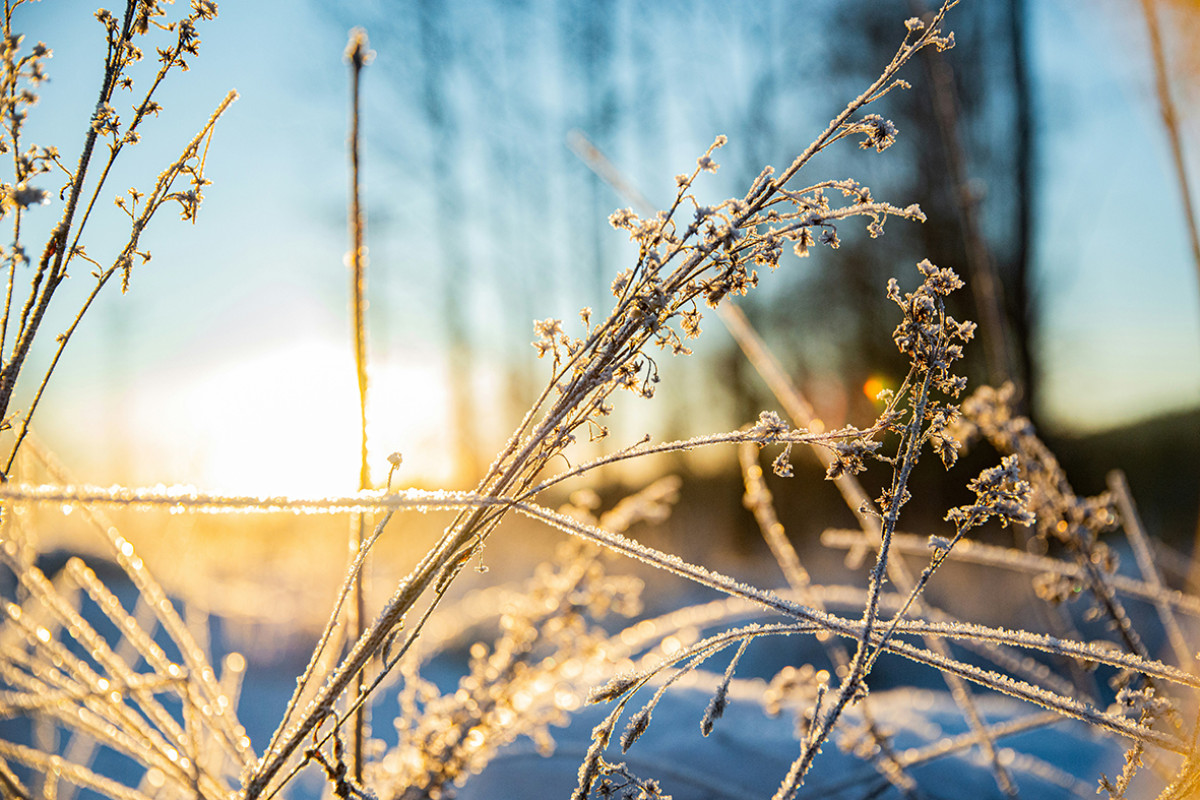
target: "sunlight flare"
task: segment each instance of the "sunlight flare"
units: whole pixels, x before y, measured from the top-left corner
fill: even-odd
[[[176,375],[145,389],[145,400],[138,400],[140,449],[160,455],[189,479],[211,490],[255,494],[312,494],[355,490],[358,472],[356,383],[343,347],[321,340],[301,340],[247,354],[234,361]],[[372,400],[368,421],[371,470],[378,480],[387,474],[388,454],[405,452],[403,483],[444,480],[453,468],[444,441],[446,393],[440,364],[417,356],[402,363],[376,360],[371,372]]]

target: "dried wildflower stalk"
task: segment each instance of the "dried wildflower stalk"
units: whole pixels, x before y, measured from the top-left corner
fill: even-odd
[[[717,308],[719,317],[796,425],[807,428],[816,421],[813,409],[784,373],[737,306],[725,302]],[[855,476],[855,470],[847,470],[836,448],[815,448],[816,454],[874,545],[882,551],[880,559],[894,583],[910,593],[910,605],[916,605],[922,584],[915,584],[902,562],[888,558],[882,541],[880,520],[872,502]],[[573,149],[595,172],[615,189],[642,207],[648,206],[644,198],[582,133],[574,132],[571,141]],[[1004,768],[986,737],[984,723],[965,685],[952,675],[946,675],[947,683],[973,730],[985,740],[985,748],[1001,789],[1007,792],[1013,788]],[[938,430],[931,430],[931,435],[948,468],[953,463],[955,455],[952,439],[939,433],[954,417],[942,411]],[[840,446],[840,450],[860,464],[862,458],[870,456],[875,445],[861,439]],[[875,149],[882,149],[894,138],[895,132],[889,124],[875,118],[874,123],[880,133],[874,142]],[[776,460],[774,466],[777,474],[791,476],[788,447]],[[944,645],[933,638],[929,643],[944,656],[948,655]],[[914,19],[909,21],[910,30],[918,28],[924,23]],[[885,766],[885,774],[891,777],[898,771]],[[873,141],[869,139],[862,146],[871,146]]]
[[[1037,539],[1044,545],[1050,541],[1062,546],[1075,565],[1079,579],[1070,578],[1057,569],[1036,577],[1034,585],[1042,599],[1057,605],[1085,590],[1093,601],[1086,613],[1086,618],[1107,618],[1126,651],[1144,656],[1149,652],[1115,588],[1116,555],[1108,545],[1098,539],[1101,533],[1116,526],[1119,510],[1141,566],[1150,580],[1152,595],[1178,653],[1186,653],[1181,634],[1170,613],[1168,600],[1146,551],[1136,514],[1120,481],[1113,481],[1121,504],[1109,493],[1093,498],[1078,498],[1053,454],[1038,437],[1029,420],[1013,411],[1014,387],[1009,383],[999,389],[982,387],[963,406],[969,420],[968,433],[979,432],[1000,452],[1020,455],[1023,474],[1032,487],[1032,506],[1037,516]],[[1187,735],[1181,707],[1149,673],[1129,671],[1118,674],[1111,682],[1117,693],[1117,705],[1138,716],[1140,723],[1150,727],[1161,720],[1177,735]],[[1122,773],[1114,782],[1102,775],[1101,788],[1115,798],[1123,797],[1143,760],[1144,744],[1133,742]],[[1191,667],[1194,659],[1184,656],[1180,666]],[[1200,727],[1195,719],[1190,725],[1193,738]]]
[[[1030,489],[1016,474],[1016,461],[1008,457],[1002,470],[985,472],[972,486],[983,493],[975,506],[955,510],[946,518],[956,523],[956,535],[951,539],[932,538],[930,546],[934,547],[934,558],[915,585],[901,574],[898,583],[909,592],[905,608],[912,605],[928,580],[967,531],[984,520],[988,514],[982,510],[994,508],[1001,509],[1001,520],[1031,525],[1032,519],[1024,509]],[[812,416],[811,409],[778,368],[742,315],[732,306],[721,306],[722,319],[798,424],[805,424]],[[641,197],[593,145],[577,134],[572,146],[597,173],[625,195],[635,199]],[[953,438],[942,433],[954,420],[955,412],[941,417],[937,431],[931,432],[931,439],[949,466],[954,460]],[[839,487],[848,498],[858,496],[858,502],[852,502],[851,507],[865,523],[862,511],[870,506],[852,475],[839,474]],[[795,566],[781,553],[769,531],[776,523],[764,518],[762,503],[755,503],[754,510],[786,574],[797,573]],[[985,739],[985,750],[990,750],[1001,788],[1011,790],[1011,786],[995,756],[995,751]],[[1152,587],[1150,591],[1166,614],[1166,600],[1163,592]],[[968,718],[977,732],[982,730],[981,720],[967,707]],[[864,524],[868,540],[878,525]],[[963,689],[952,685],[956,698],[964,697]],[[1163,620],[1170,630],[1179,631],[1167,618]],[[823,456],[822,460],[831,467],[832,456]],[[1179,636],[1172,635],[1175,646],[1179,650]],[[841,471],[834,466],[830,474]],[[887,560],[884,553],[878,563]],[[1000,652],[992,654],[1005,658]],[[784,466],[784,474],[791,472]]]
[[[195,0],[186,14],[173,22],[158,21],[167,14],[160,2],[128,2],[122,19],[102,8],[95,13],[105,32],[107,50],[98,101],[75,169],[65,167],[56,147],[31,146],[22,141],[23,123],[37,97],[34,91],[46,78],[44,62],[52,53],[40,42],[26,55],[19,54],[23,37],[13,31],[13,16],[21,2],[6,4],[3,17],[4,35],[2,49],[3,75],[0,79],[0,151],[12,154],[13,181],[0,183],[0,217],[9,216],[13,226],[12,243],[0,250],[0,262],[7,266],[8,277],[0,323],[0,351],[12,340],[11,350],[0,359],[0,426],[20,426],[0,477],[6,480],[34,412],[65,347],[97,295],[114,275],[120,274],[122,291],[127,291],[134,264],[151,260],[140,239],[154,214],[166,203],[178,203],[183,220],[194,220],[203,197],[205,154],[216,122],[237,96],[231,91],[179,157],[160,174],[149,194],[132,189],[115,203],[130,220],[129,239],[107,267],[87,253],[81,241],[111,169],[123,150],[139,143],[141,122],[162,110],[155,94],[169,72],[188,69],[187,59],[198,54],[197,23],[217,16],[215,2]],[[27,409],[9,417],[9,405],[34,340],[56,293],[76,259],[91,264],[95,284],[67,329],[57,337],[58,346]],[[17,309],[17,269],[33,261],[26,253],[22,225],[32,206],[49,202],[50,192],[33,184],[56,169],[66,177],[59,195],[67,197],[64,211],[37,258],[27,296]],[[152,31],[164,31],[175,39],[166,47],[157,47],[160,66],[128,120],[113,105],[118,91],[132,91],[134,84],[129,69],[144,57],[138,43]],[[97,165],[99,177],[89,185],[88,172]],[[175,185],[181,179],[187,180],[190,188],[179,191]],[[100,144],[107,146],[107,158],[97,158]]]
[[[854,100],[778,178],[767,168],[756,178],[746,195],[714,207],[701,206],[689,191],[701,171],[717,169],[712,152],[725,141],[721,136],[698,161],[691,175],[680,175],[674,204],[653,219],[640,220],[631,212],[618,212],[611,221],[639,243],[639,262],[613,282],[616,305],[605,321],[592,325],[590,309],[581,313],[586,337],[570,337],[557,320],[546,320],[536,325],[538,354],[553,356],[554,375],[476,488],[476,495],[510,501],[524,499],[544,466],[576,440],[579,429],[591,428],[593,437],[604,435],[610,395],[622,388],[650,397],[658,378],[656,364],[646,349],[652,344],[680,355],[689,351],[683,340],[699,335],[700,299],[715,307],[729,293],[743,294],[757,283],[754,265],[776,266],[785,240],[801,253],[817,241],[836,247],[838,223],[850,217],[867,216],[871,235],[881,235],[886,217],[923,218],[916,207],[901,208],[873,200],[868,189],[852,181],[827,181],[797,191],[786,185],[823,148],[846,137],[862,135],[863,145],[882,150],[892,142],[895,128],[874,114],[852,122],[855,112],[900,84],[895,73],[921,47],[949,47],[953,40],[938,27],[949,3],[928,26],[913,22],[896,57],[867,91]],[[311,731],[327,716],[335,701],[387,642],[398,625],[428,589],[438,595],[481,549],[507,509],[504,505],[464,511],[397,589],[378,617],[318,693],[313,709],[277,730],[259,768],[246,783],[247,798],[258,797]],[[835,207],[825,193],[837,190],[853,202]]]
[[[750,444],[740,446],[739,454],[746,491],[744,501],[753,514],[765,539],[789,586],[798,593],[802,602],[819,610],[826,610],[818,592],[813,591],[808,571],[804,569],[775,512],[773,499],[764,479],[757,453]],[[865,697],[860,706],[865,725],[865,736],[870,739],[879,758],[880,771],[889,782],[902,792],[911,793],[916,789],[916,783],[901,767],[872,715],[869,703]],[[832,662],[840,670],[849,670],[852,657],[840,640],[825,640],[823,644]],[[813,696],[814,715],[817,706]],[[816,450],[822,454],[826,451]]]

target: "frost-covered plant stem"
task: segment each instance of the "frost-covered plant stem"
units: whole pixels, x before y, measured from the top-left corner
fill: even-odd
[[[91,272],[95,283],[66,329],[57,339],[55,351],[28,407],[21,415],[20,425],[0,475],[7,476],[11,470],[19,450],[27,435],[33,415],[65,350],[91,306],[114,275],[121,271],[123,281],[128,281],[127,270],[138,250],[141,235],[154,215],[164,203],[177,199],[170,190],[181,175],[191,172],[191,163],[201,152],[201,147],[212,135],[217,121],[237,98],[236,91],[230,91],[214,111],[204,126],[189,143],[179,158],[160,175],[152,192],[145,200],[142,212],[132,220],[131,237],[111,266]],[[18,351],[7,364],[14,369],[11,386],[0,376],[0,415],[4,412],[21,365],[33,340],[36,322],[30,321],[30,333],[24,346],[18,343]],[[47,289],[32,320],[39,320],[48,307],[52,292]],[[50,280],[59,281],[66,277],[64,272],[59,278],[51,276]],[[4,395],[4,388],[8,387],[8,396]]]
[[[439,595],[469,562],[479,544],[480,533],[498,523],[498,515],[512,507],[525,508],[518,499],[490,493],[477,495],[480,504],[464,510],[435,546],[425,554],[415,568],[400,583],[384,609],[322,686],[300,720],[288,728],[290,713],[312,674],[311,668],[301,680],[290,706],[251,778],[245,784],[245,796],[248,800],[260,796],[291,755],[300,747],[311,732],[328,719],[338,698],[351,684],[375,654],[379,653],[392,638],[396,628],[425,592],[432,586]],[[508,486],[519,477],[515,465],[491,481],[491,486]],[[719,437],[730,442],[761,439],[762,433],[753,430]],[[780,435],[776,440],[803,442],[831,437]],[[390,519],[388,514],[379,524],[369,542],[376,540]],[[522,478],[526,489],[538,472],[531,471]],[[360,569],[365,549],[351,570]],[[408,634],[407,641],[417,634],[415,629]],[[462,499],[453,499],[454,504],[463,505]],[[485,478],[482,485],[489,486],[489,479]]]
[[[941,51],[952,47],[954,40],[953,33],[943,36],[941,26],[947,12],[958,4],[959,0],[946,0],[928,23],[913,19],[908,22],[909,35],[918,34],[911,43],[907,36],[890,63],[884,69],[878,78],[860,95],[849,103],[845,109],[831,121],[829,125],[792,163],[775,181],[764,184],[762,198],[750,202],[753,208],[761,208],[769,196],[784,185],[819,152],[830,144],[849,133],[843,129],[848,119],[859,109],[881,98],[897,85],[894,81],[897,74],[912,56],[931,44]]]
[[[771,494],[759,465],[757,452],[749,443],[739,447],[739,454],[746,491],[744,502],[754,514],[760,530],[788,583],[805,603],[819,610],[825,610],[825,606],[818,594],[812,590],[810,576],[801,563],[776,514]],[[860,706],[868,734],[879,746],[880,755],[884,765],[881,771],[890,782],[903,792],[912,792],[916,787],[915,781],[900,766],[890,748],[884,745],[885,739],[873,715],[868,698],[863,697]],[[840,640],[822,642],[837,670],[848,674],[851,666],[851,654]],[[818,453],[829,458],[825,450],[817,449]],[[840,479],[853,480],[852,476],[842,475]]]
[[[840,684],[830,706],[818,718],[813,732],[803,745],[801,756],[793,765],[776,795],[774,800],[790,800],[798,789],[819,751],[846,707],[863,691],[864,681],[872,660],[871,647],[883,584],[885,580],[892,536],[896,530],[901,507],[906,499],[908,481],[917,460],[922,442],[921,430],[933,373],[927,372],[924,376],[913,407],[913,416],[906,428],[901,444],[901,451],[889,494],[890,501],[884,511],[880,534],[881,542],[868,585],[868,596],[861,624],[862,631],[846,676]]]
[[[717,309],[717,314],[797,426],[808,427],[815,415],[811,406],[794,386],[737,306],[730,303],[722,303]],[[853,473],[834,468],[836,458],[830,450],[818,447],[815,454],[833,478],[839,490],[870,540],[880,542],[880,518],[871,511],[874,506]],[[572,142],[573,148],[598,175],[646,212],[647,202],[621,175],[617,168],[579,132],[574,132]],[[1006,789],[1011,786],[969,693],[961,681],[947,674],[947,681],[973,729],[984,743],[984,748],[993,763],[999,785]],[[915,604],[928,574],[916,586],[901,562],[884,559],[895,583],[903,590],[910,589],[908,605]],[[947,656],[944,646],[931,639],[930,646]],[[858,99],[870,96],[869,90]],[[911,27],[919,22],[910,21]],[[873,435],[874,430],[864,434]]]
[[[518,503],[515,510],[564,531],[595,542],[609,549],[727,594],[744,599],[797,621],[799,631],[826,631],[854,640],[862,639],[862,623],[808,607],[670,555],[539,506]],[[955,660],[901,640],[891,639],[883,644],[888,651],[994,689],[1092,723],[1134,739],[1142,739],[1174,752],[1185,752],[1187,745],[1178,738],[1142,727],[1122,716],[1103,713],[1078,701],[1019,680]],[[1011,631],[972,624],[905,620],[897,623],[897,632],[969,640],[1000,642],[1127,668],[1185,686],[1200,688],[1200,679],[1168,665],[1109,648],[1020,631]],[[871,643],[883,641],[883,632],[876,629]]]
[[[730,293],[744,293],[758,281],[746,263],[778,264],[781,239],[795,240],[804,249],[813,239],[810,228],[818,228],[831,243],[836,243],[835,223],[855,214],[871,216],[871,235],[878,235],[887,216],[923,218],[917,208],[902,209],[871,200],[869,192],[852,182],[824,183],[796,193],[784,186],[818,151],[847,136],[865,135],[863,146],[888,147],[895,130],[878,118],[849,123],[852,114],[897,86],[896,72],[923,46],[951,47],[953,35],[943,35],[938,25],[954,1],[947,2],[928,25],[911,19],[902,45],[876,81],[846,107],[779,177],[771,181],[769,168],[756,179],[743,199],[729,201],[716,208],[701,208],[688,191],[701,171],[717,168],[710,155],[725,141],[721,136],[699,161],[691,175],[679,176],[677,196],[669,209],[650,220],[638,220],[631,213],[614,215],[613,224],[627,229],[640,246],[639,262],[613,284],[618,303],[604,321],[592,328],[588,309],[581,314],[588,334],[582,340],[566,336],[557,320],[537,323],[539,355],[554,354],[555,374],[479,484],[476,494],[499,500],[520,498],[548,462],[575,441],[575,431],[586,425],[606,432],[599,419],[607,413],[607,398],[620,387],[650,396],[658,372],[646,350],[651,343],[680,354],[689,352],[669,323],[679,319],[687,337],[699,334],[697,298],[715,307]],[[465,510],[396,590],[375,622],[359,639],[319,693],[312,710],[285,734],[281,728],[246,787],[246,798],[256,798],[312,729],[325,719],[336,699],[383,645],[428,588],[444,589],[481,548],[507,509],[503,506]],[[834,209],[823,196],[823,188],[835,186],[857,203]],[[696,206],[695,217],[680,235],[675,217],[688,202]],[[795,210],[779,214],[776,204],[790,204]]]
[[[74,171],[64,167],[56,147],[29,148],[23,152],[19,146],[22,124],[27,112],[20,107],[37,101],[33,91],[16,91],[22,78],[34,88],[47,79],[40,64],[51,52],[40,42],[28,57],[16,58],[22,37],[12,32],[12,17],[17,4],[4,4],[3,90],[8,101],[0,126],[4,149],[14,155],[14,186],[4,184],[5,202],[0,217],[13,205],[13,238],[11,246],[0,251],[9,271],[0,328],[0,351],[8,341],[14,306],[17,265],[29,262],[21,238],[21,217],[31,205],[48,202],[48,193],[29,182],[55,167],[67,175],[65,208],[38,257],[27,295],[18,314],[11,351],[0,359],[0,426],[12,425],[7,416],[20,375],[54,297],[75,258],[94,264],[98,287],[87,297],[67,332],[58,338],[58,350],[42,376],[34,399],[21,414],[21,429],[0,473],[0,480],[6,480],[30,420],[68,340],[97,293],[114,273],[121,272],[123,292],[127,289],[134,255],[147,262],[151,254],[139,247],[139,239],[154,212],[168,200],[180,203],[183,219],[194,219],[202,197],[204,160],[198,145],[211,135],[216,120],[237,95],[231,91],[181,158],[160,175],[154,192],[138,213],[138,200],[145,196],[131,188],[132,208],[127,207],[124,197],[117,197],[117,204],[131,220],[129,240],[106,270],[79,244],[100,194],[121,151],[140,141],[139,125],[151,114],[157,115],[162,107],[152,98],[169,71],[187,69],[186,58],[198,54],[197,22],[216,17],[216,4],[198,0],[184,17],[169,24],[149,21],[164,14],[158,3],[128,0],[121,22],[104,8],[95,13],[106,32],[107,50],[98,98]],[[124,125],[111,104],[117,90],[133,88],[129,68],[143,57],[136,38],[158,28],[176,36],[172,46],[158,49],[161,64],[131,119]],[[88,188],[87,178],[100,142],[108,141],[108,156],[96,181]],[[173,182],[184,174],[193,187],[187,192],[170,192]]]
[[[360,185],[360,74],[370,57],[365,31],[356,28],[351,34],[346,54],[351,66],[351,112],[349,137],[350,175],[351,299],[354,360],[359,401],[360,452],[358,490],[363,491],[371,488],[368,455],[367,405],[368,401],[368,360],[365,315],[366,254],[364,244],[364,213],[362,207]],[[366,609],[363,572],[360,566],[353,569],[353,598],[348,610],[347,626],[354,641],[364,633]],[[360,708],[353,716],[351,743],[351,773],[355,782],[361,785],[363,778],[364,746],[368,733],[366,711]],[[365,545],[366,521],[361,513],[352,513],[350,517],[350,552],[355,559]],[[362,695],[364,686],[363,675],[359,673],[355,680],[355,695]]]
[[[1163,582],[1151,552],[1151,544],[1140,519],[1127,481],[1123,472],[1118,470],[1109,473],[1107,480],[1110,491],[1114,496],[1121,520],[1145,583],[1150,589],[1150,594],[1179,666],[1186,668],[1194,664],[1195,656],[1189,647],[1178,619],[1172,609],[1167,586]]]

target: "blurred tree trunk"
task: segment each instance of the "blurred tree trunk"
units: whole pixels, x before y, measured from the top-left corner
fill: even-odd
[[[612,153],[619,109],[612,79],[616,3],[612,0],[593,0],[585,4],[567,3],[561,12],[566,34],[563,38],[568,62],[575,61],[582,80],[582,128],[590,139]],[[612,278],[606,254],[610,228],[606,222],[614,206],[613,192],[598,176],[588,173],[587,178],[587,226],[590,242],[588,257],[590,277],[588,295],[607,297]]]
[[[1012,280],[1012,305],[1011,314],[1014,344],[1016,348],[1016,378],[1024,389],[1025,410],[1036,423],[1038,408],[1038,372],[1034,359],[1032,341],[1037,332],[1038,312],[1034,292],[1031,249],[1033,235],[1035,194],[1034,185],[1036,159],[1029,57],[1026,39],[1026,24],[1029,11],[1024,0],[1010,0],[1008,11],[1009,33],[1012,57],[1014,108],[1015,216],[1014,246],[1011,258]]]
[[[466,212],[456,159],[459,149],[459,126],[449,107],[449,74],[457,52],[450,42],[444,4],[435,0],[418,0],[419,43],[423,64],[421,102],[434,142],[431,152],[432,191],[435,205],[434,233],[441,254],[442,272],[437,276],[445,337],[454,459],[457,473],[467,483],[473,483],[482,473],[480,459],[473,385],[475,360],[468,322],[466,302],[470,276],[459,224]]]
[[[820,324],[808,326],[811,341],[826,340],[828,352],[845,354],[842,366],[814,364],[814,370],[839,371],[848,377],[847,388],[855,395],[868,373],[894,378],[898,365],[889,340],[891,314],[878,288],[904,264],[924,259],[959,269],[975,293],[974,301],[964,296],[954,314],[977,321],[981,327],[968,366],[973,384],[1013,379],[1031,393],[1037,374],[1031,367],[1036,316],[1031,294],[1034,175],[1030,95],[1023,30],[1027,8],[1018,0],[1001,3],[961,5],[954,10],[954,28],[959,47],[930,56],[927,75],[908,73],[913,89],[889,94],[875,111],[894,120],[901,133],[891,163],[906,163],[908,168],[888,169],[865,156],[841,152],[837,173],[861,175],[876,197],[899,203],[918,202],[929,218],[921,225],[889,223],[884,249],[847,225],[836,268],[814,270],[792,308],[805,307]],[[908,0],[860,2],[835,5],[833,25],[845,33],[831,44],[826,60],[831,82],[858,86],[894,53],[894,32],[904,18],[927,10],[933,3]],[[812,264],[823,265],[825,254],[817,253]]]

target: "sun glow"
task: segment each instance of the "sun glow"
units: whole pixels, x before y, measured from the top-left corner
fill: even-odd
[[[350,492],[357,489],[360,432],[357,388],[348,348],[314,338],[259,350],[228,362],[166,375],[136,392],[138,450],[188,481],[214,491],[305,494]],[[374,480],[386,477],[389,453],[403,452],[403,465],[397,479],[400,484],[444,480],[452,469],[446,443],[446,388],[441,366],[435,359],[418,356],[401,361],[371,363],[368,420],[369,459]]]

